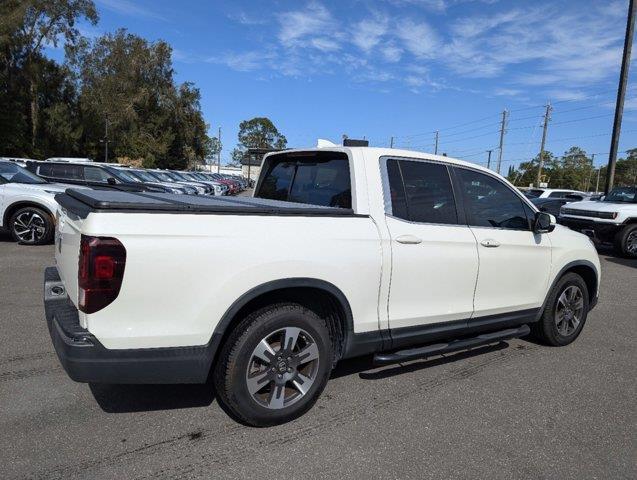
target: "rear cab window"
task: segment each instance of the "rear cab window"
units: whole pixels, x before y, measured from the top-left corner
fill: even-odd
[[[292,152],[273,155],[264,160],[263,170],[254,197],[260,198],[316,205],[352,209],[350,164],[348,156],[341,152],[309,152]]]

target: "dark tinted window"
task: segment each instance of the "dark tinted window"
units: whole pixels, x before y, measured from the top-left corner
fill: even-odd
[[[415,222],[446,224],[457,224],[457,214],[450,177],[446,166],[438,164],[419,161],[395,160],[388,160],[388,170],[390,189],[395,189],[399,181],[395,178],[397,173],[395,168],[389,164],[397,163],[404,192],[404,197],[406,201],[406,216],[394,214]],[[399,186],[396,191],[391,192],[392,199],[401,195]]]
[[[351,208],[351,184],[348,157],[344,154],[326,152],[317,154],[287,155],[276,156],[268,160],[267,169],[255,197],[334,207]]]
[[[521,199],[505,184],[493,177],[469,169],[457,168],[463,187],[464,201],[469,225],[476,226],[523,230],[530,230],[530,224],[527,214],[525,206]]]
[[[88,181],[98,182],[102,183],[106,183],[110,175],[104,170],[98,167],[84,167],[84,179]]]
[[[55,164],[51,165],[51,171],[50,176],[61,179],[81,180],[82,178],[81,166],[76,165],[68,163],[70,164]]]
[[[554,191],[556,192],[551,192],[548,197],[551,198],[564,198],[568,193],[569,192],[559,191]]]
[[[39,175],[46,176],[50,176],[52,175],[52,171],[53,165],[41,165],[37,167],[37,172]]]
[[[290,186],[296,167],[295,163],[289,162],[277,162],[271,169],[264,178],[260,187],[258,194],[259,198],[265,198],[277,200],[287,200]]]
[[[398,160],[387,160],[387,166],[388,180],[390,192],[391,210],[393,216],[404,219],[409,220],[409,216],[407,210],[407,206],[403,181]]]

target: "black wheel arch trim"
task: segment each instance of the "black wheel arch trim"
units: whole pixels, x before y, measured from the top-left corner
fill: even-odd
[[[329,282],[324,280],[308,277],[295,277],[270,281],[252,288],[239,297],[226,311],[217,325],[214,330],[213,337],[220,338],[224,336],[239,312],[250,302],[265,294],[279,290],[294,288],[313,288],[324,291],[336,299],[343,313],[344,327],[343,331],[344,333],[342,353],[344,354],[350,351],[351,347],[354,342],[353,337],[366,334],[354,334],[353,316],[351,307],[347,298],[340,288]],[[378,333],[375,331],[370,333]]]
[[[20,200],[6,207],[3,217],[3,225],[8,228],[8,224],[11,217],[16,211],[22,208],[33,207],[45,211],[51,218],[54,222],[55,217],[48,207],[39,203],[35,201],[29,200]]]
[[[585,260],[577,260],[568,263],[561,268],[557,275],[556,275],[547,292],[546,297],[538,314],[538,321],[545,309],[551,293],[553,289],[564,275],[573,268],[582,266],[590,268],[595,274],[595,291],[589,295],[589,311],[593,309],[597,303],[598,295],[600,273],[597,268],[592,262]]]

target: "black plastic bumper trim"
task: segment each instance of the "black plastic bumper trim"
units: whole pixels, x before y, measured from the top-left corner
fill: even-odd
[[[141,384],[205,383],[215,354],[221,339],[221,335],[213,335],[208,345],[181,347],[134,349],[106,349],[95,336],[80,326],[77,310],[66,296],[57,299],[47,298],[46,294],[59,278],[56,267],[48,267],[45,272],[45,314],[53,345],[60,362],[70,378],[78,382],[90,383]]]

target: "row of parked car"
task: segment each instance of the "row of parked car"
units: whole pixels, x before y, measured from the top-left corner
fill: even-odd
[[[9,231],[17,242],[28,244],[42,244],[51,241],[54,231],[54,221],[53,214],[56,210],[55,195],[70,187],[79,188],[179,194],[188,195],[205,195],[214,196],[238,194],[251,186],[247,179],[240,176],[202,171],[185,171],[135,168],[109,163],[93,162],[87,159],[61,158],[52,158],[44,161],[10,158],[0,158],[0,227]]]
[[[604,244],[613,246],[616,252],[623,256],[631,258],[637,258],[637,186],[617,186],[606,195],[563,189],[540,189],[531,188],[523,190],[524,195],[541,211],[554,215],[559,223],[571,229],[586,234],[597,245]]]

